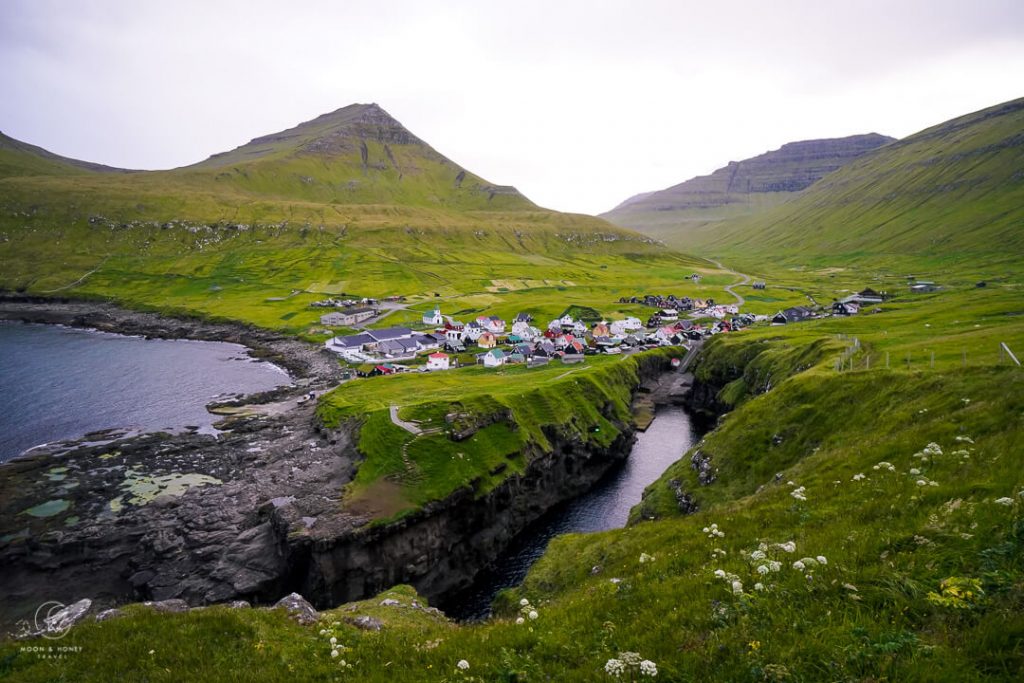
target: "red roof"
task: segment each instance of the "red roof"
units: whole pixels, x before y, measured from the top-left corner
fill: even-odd
[[[429,355],[429,358],[438,359],[444,359],[448,358],[448,355],[444,353],[438,352]]]

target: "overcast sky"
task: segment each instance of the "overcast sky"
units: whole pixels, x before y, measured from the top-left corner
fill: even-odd
[[[955,116],[1024,95],[1024,0],[988,0],[687,2],[599,1],[428,2],[304,1],[277,2],[0,0],[0,131],[60,154],[121,167],[153,169],[185,165],[354,102],[376,102],[437,150],[492,182],[515,185],[535,202],[559,210],[598,213],[639,192],[658,189],[795,140],[875,131],[900,137]]]

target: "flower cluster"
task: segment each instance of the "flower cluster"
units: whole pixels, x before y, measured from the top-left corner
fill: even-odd
[[[922,487],[927,486],[931,486],[936,487],[940,485],[935,481],[923,476],[915,481],[916,485]]]
[[[707,535],[708,538],[722,537],[726,536],[724,532],[720,531],[717,524],[713,523],[707,527],[705,527],[701,530]]]
[[[859,474],[855,474],[852,478],[853,481],[861,481],[867,478],[866,477],[863,473],[857,473]]]
[[[890,463],[886,461],[882,461],[872,467],[873,470],[878,471],[883,469],[891,472],[895,472],[896,470],[895,466]]]
[[[461,671],[465,671],[469,670],[470,666],[469,662],[464,659],[458,661],[456,665],[457,669]]]
[[[632,673],[638,673],[642,677],[656,677],[658,672],[656,663],[650,660],[643,659],[639,653],[635,652],[620,652],[617,658],[608,659],[603,669],[608,674],[617,679],[628,673],[632,679]]]
[[[805,494],[806,490],[806,486],[801,486],[790,492],[791,496],[797,500],[802,501],[806,501],[807,499]]]
[[[319,635],[328,639],[330,647],[330,655],[332,659],[338,660],[338,665],[343,668],[352,668],[351,664],[340,658],[340,654],[347,649],[344,645],[340,644],[337,637],[334,634],[334,629],[340,626],[340,622],[334,621],[329,628],[324,628],[319,631]]]
[[[1008,497],[1003,497],[994,500],[994,503],[1001,505],[1008,506],[1012,506],[1014,502],[1012,498]]]
[[[653,562],[655,559],[655,557],[645,552],[642,552],[639,558],[639,563],[642,564]]]
[[[522,625],[521,624],[525,623],[526,619],[535,620],[539,618],[539,613],[531,604],[527,598],[522,598],[519,603],[521,616],[517,617],[516,624]]]
[[[919,459],[923,462],[927,462],[936,456],[942,455],[942,448],[936,443],[930,442],[919,452],[914,454],[913,457]]]

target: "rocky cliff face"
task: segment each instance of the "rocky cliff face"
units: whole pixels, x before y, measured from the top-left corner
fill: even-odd
[[[779,149],[740,162],[732,162],[709,175],[696,177],[666,189],[640,194],[630,198],[601,216],[617,225],[634,229],[675,245],[689,245],[693,235],[714,233],[714,228],[721,222],[755,214],[784,202],[830,173],[881,146],[893,141],[890,137],[872,133],[843,138],[802,141],[785,144]]]
[[[825,175],[870,151],[895,139],[872,133],[841,138],[801,141],[784,144],[781,148],[740,162],[732,162],[706,176],[699,176],[663,190],[641,194],[630,198],[603,216],[610,219],[617,214],[640,211],[671,211],[695,208],[707,208],[745,201],[745,195],[761,193],[792,193],[805,189]]]

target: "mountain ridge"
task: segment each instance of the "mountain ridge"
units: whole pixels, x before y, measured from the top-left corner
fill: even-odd
[[[874,133],[836,138],[826,138],[789,142],[778,148],[741,161],[733,161],[707,175],[701,175],[663,189],[634,195],[600,216],[620,226],[636,229],[661,239],[672,239],[674,232],[684,231],[688,223],[712,223],[757,211],[765,205],[781,203],[854,159],[892,142],[894,138]]]

